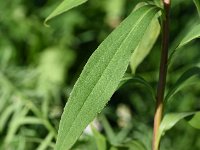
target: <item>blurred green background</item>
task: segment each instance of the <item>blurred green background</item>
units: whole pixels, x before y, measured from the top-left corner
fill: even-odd
[[[132,10],[139,0],[91,0],[84,4],[64,14],[49,22],[50,28],[45,27],[43,23],[45,19],[61,1],[45,0],[34,0],[30,1],[24,0],[1,0],[0,3],[0,149],[5,150],[50,150],[54,148],[60,117],[68,97],[72,88],[88,58],[97,47],[108,35]],[[108,137],[105,133],[106,120],[108,120],[113,129],[116,133],[121,131],[126,135],[123,140],[132,139],[140,140],[150,150],[151,146],[151,142],[154,108],[155,104],[151,97],[151,94],[142,86],[138,84],[128,83],[118,90],[113,96],[111,100],[101,114],[106,117],[101,125],[103,136]],[[172,130],[167,132],[162,142],[161,150],[200,150],[200,131],[196,130],[189,126],[187,122],[183,120],[178,123]],[[193,25],[200,23],[200,20],[193,2],[188,0],[181,0],[177,1],[172,1],[170,39],[171,46],[175,42],[182,33],[187,32],[186,27],[191,29]],[[180,49],[175,55],[169,68],[167,90],[172,87],[176,80],[184,71],[193,66],[200,66],[200,43],[198,39],[188,45]],[[200,84],[193,84],[199,82],[199,78],[193,78],[190,85],[186,87],[173,97],[173,101],[167,105],[165,111],[170,112],[195,111],[200,109]],[[135,74],[142,76],[145,79],[156,89],[158,74],[160,54],[160,37],[159,37],[151,52],[140,65]],[[98,149],[93,135],[85,133],[76,144],[73,149],[93,150]],[[130,68],[126,71],[130,73]]]

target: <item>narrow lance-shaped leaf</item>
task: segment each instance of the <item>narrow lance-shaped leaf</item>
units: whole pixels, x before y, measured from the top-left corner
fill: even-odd
[[[104,107],[114,92],[117,88],[119,83],[123,76],[128,66],[131,55],[137,47],[147,28],[153,18],[159,9],[154,6],[145,6],[140,8],[132,14],[120,24],[118,28],[111,33],[102,43],[92,55],[89,59],[73,89],[63,113],[60,124],[58,133],[58,137],[56,145],[56,150],[66,150],[71,148],[81,134],[84,129],[95,117]]]
[[[158,147],[160,140],[161,136],[163,136],[167,130],[169,130],[176,124],[181,120],[184,119],[184,118],[195,114],[197,112],[187,112],[183,113],[170,113],[165,115],[163,119],[159,128],[159,132],[157,136],[159,137],[157,137],[156,146]]]
[[[198,67],[195,67],[191,68],[182,74],[181,76],[174,85],[169,91],[166,96],[165,101],[167,101],[182,88],[185,84],[187,80],[196,75],[200,75],[200,68]]]
[[[82,4],[86,2],[88,0],[65,0],[50,14],[45,20],[45,25],[47,25],[47,22],[53,18],[73,8]]]

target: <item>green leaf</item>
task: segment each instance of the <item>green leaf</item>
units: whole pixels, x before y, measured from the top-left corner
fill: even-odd
[[[123,86],[124,84],[133,82],[134,83],[139,83],[143,85],[143,86],[147,88],[145,89],[149,89],[148,90],[151,94],[153,99],[155,100],[155,93],[153,87],[143,78],[137,75],[134,75],[126,74],[122,79],[118,87],[119,88]]]
[[[133,140],[127,143],[124,144],[129,147],[129,150],[147,150],[143,143],[141,143],[141,142],[137,140]]]
[[[11,106],[7,106],[5,110],[0,114],[0,134],[2,132],[5,127],[7,122],[14,111],[15,109],[14,105],[9,105]]]
[[[115,146],[110,148],[110,150],[147,150],[143,143],[137,140],[134,140],[126,142],[119,146]]]
[[[186,112],[184,113],[170,113],[165,115],[163,119],[159,128],[159,132],[157,136],[158,136],[157,138],[158,140],[156,142],[156,146],[158,147],[161,137],[162,136],[164,135],[166,131],[171,129],[174,125],[178,123],[178,122],[186,117],[190,116],[195,114],[197,112]]]
[[[200,0],[193,0],[193,2],[194,2],[198,12],[198,13],[200,17]]]
[[[49,133],[46,137],[37,148],[36,150],[44,150],[48,149],[49,145],[50,145],[52,140],[54,136],[52,133]]]
[[[132,124],[130,124],[120,130],[116,135],[115,139],[116,143],[120,144],[123,143],[126,138],[131,131],[132,127]]]
[[[152,21],[148,28],[147,29],[139,45],[135,51],[133,53],[131,57],[130,63],[130,67],[132,71],[133,74],[135,74],[136,70],[139,65],[149,53],[151,50],[157,39],[160,32],[160,25],[157,18],[155,17]]]
[[[197,38],[200,38],[200,24],[199,24],[195,26],[190,30],[190,33],[189,31],[185,37],[184,35],[184,37],[179,44],[177,48],[179,48],[187,44],[191,41]]]
[[[194,116],[189,122],[189,124],[193,127],[197,129],[200,129],[200,112],[197,112]]]
[[[106,150],[107,149],[106,146],[107,148],[106,143],[106,139],[95,127],[91,125],[92,131],[93,132],[97,147],[98,150]]]
[[[46,18],[44,23],[45,23],[46,26],[47,24],[47,22],[53,18],[73,8],[82,4],[86,2],[88,0],[64,0],[50,15]]]
[[[165,101],[167,101],[182,88],[185,86],[186,81],[190,79],[192,77],[196,75],[199,75],[200,73],[200,68],[198,67],[194,67],[192,68],[191,68],[182,74],[181,76],[174,85],[168,92],[165,98]]]
[[[194,26],[189,30],[191,31],[185,32],[187,33],[182,36],[178,38],[182,39],[177,42],[179,44],[174,44],[170,49],[171,53],[169,57],[169,61],[171,61],[172,58],[179,48],[183,47],[184,46],[190,42],[195,39],[200,38],[200,24]]]
[[[118,28],[113,31],[102,43],[92,55],[89,59],[73,89],[63,113],[60,124],[58,133],[58,137],[56,145],[56,150],[63,150],[70,149],[79,137],[84,129],[95,117],[104,107],[113,94],[117,88],[119,83],[123,76],[128,66],[131,55],[137,47],[147,28],[153,18],[159,9],[154,6],[145,6],[140,8],[132,14],[120,24]]]
[[[112,145],[116,145],[116,140],[115,139],[116,135],[108,121],[104,115],[101,115],[99,118],[102,124],[106,134],[109,141]]]

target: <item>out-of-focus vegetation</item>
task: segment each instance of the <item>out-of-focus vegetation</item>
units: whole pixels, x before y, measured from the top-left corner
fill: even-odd
[[[81,6],[72,10],[49,22],[51,28],[45,27],[43,23],[45,19],[60,1],[56,2],[51,0],[36,0],[32,1],[18,0],[9,0],[5,1],[0,1],[0,149],[17,150],[54,149],[60,117],[70,92],[82,69],[90,55],[105,38],[132,10],[139,1],[129,0],[92,0]],[[151,143],[154,107],[155,105],[150,93],[142,86],[137,84],[128,83],[118,90],[113,96],[111,100],[98,119],[100,124],[101,134],[93,127],[93,135],[84,133],[76,144],[73,149],[77,149],[96,150],[98,146],[106,143],[110,148],[117,143],[128,143],[127,145],[135,144],[133,140],[131,143],[129,139],[140,140],[147,149],[151,149]],[[162,142],[161,150],[165,150],[169,149],[176,150],[200,150],[200,131],[192,128],[187,122],[183,120],[178,123],[173,129],[167,132]],[[172,1],[171,18],[171,37],[170,41],[171,45],[185,32],[194,25],[200,23],[200,19],[192,1]],[[167,91],[173,85],[181,74],[192,66],[200,66],[200,43],[198,39],[188,45],[178,50],[171,61],[169,68]],[[166,112],[178,112],[200,110],[200,84],[191,84],[199,82],[199,78],[191,78],[190,83],[174,96],[172,97],[173,101],[169,103]],[[136,71],[136,74],[141,76],[145,79],[156,89],[160,57],[160,37],[149,54]],[[131,72],[129,67],[128,72]]]

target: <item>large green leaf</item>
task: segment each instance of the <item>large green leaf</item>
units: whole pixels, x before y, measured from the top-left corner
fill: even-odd
[[[195,67],[191,68],[182,74],[175,84],[174,85],[168,92],[165,98],[165,101],[167,101],[175,94],[183,87],[185,86],[186,81],[187,81],[192,77],[196,75],[199,75],[200,73],[200,68],[198,67]]]
[[[157,147],[158,147],[160,140],[161,136],[163,136],[167,130],[169,130],[177,123],[181,120],[184,119],[184,118],[195,114],[197,112],[186,112],[184,113],[170,113],[165,115],[163,119],[159,128],[159,132],[157,136],[158,136],[157,139],[156,143]]]
[[[45,25],[47,22],[48,21],[57,16],[73,8],[82,4],[86,2],[88,0],[65,0],[50,14],[45,20]]]
[[[198,13],[200,17],[200,0],[193,0],[193,2],[194,2],[198,12]]]
[[[63,113],[60,124],[58,133],[58,137],[56,145],[56,150],[63,150],[70,149],[71,147],[76,141],[84,129],[95,117],[104,107],[116,89],[126,70],[132,53],[137,47],[147,28],[153,18],[159,9],[154,6],[143,6],[133,13],[120,24],[118,28],[113,31],[102,43],[92,55],[89,59],[73,89]]]

